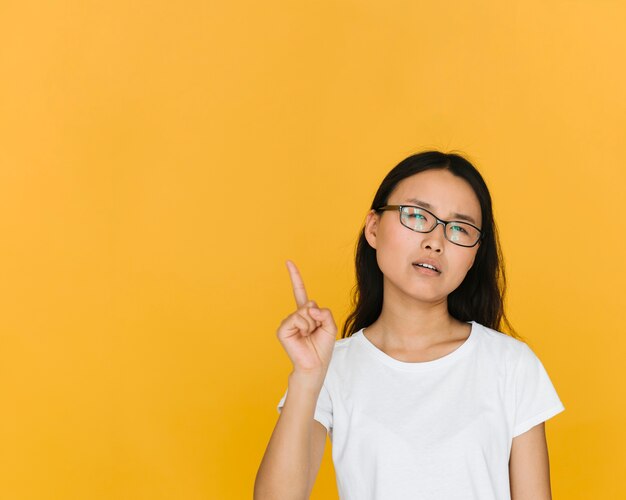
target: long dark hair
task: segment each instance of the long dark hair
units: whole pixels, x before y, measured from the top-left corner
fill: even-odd
[[[456,176],[465,179],[476,193],[481,206],[483,239],[480,244],[473,264],[462,283],[448,295],[448,312],[455,319],[466,322],[472,320],[521,340],[524,340],[513,328],[507,319],[504,309],[504,299],[506,288],[506,279],[503,259],[495,221],[493,217],[491,196],[483,178],[476,168],[465,158],[458,154],[441,152],[432,150],[412,155],[403,160],[390,171],[383,180],[371,203],[371,209],[375,209],[388,203],[388,198],[400,181],[417,173],[431,169],[446,169]],[[372,324],[379,316],[382,310],[383,298],[383,275],[377,264],[376,252],[366,240],[363,227],[360,232],[355,254],[356,276],[357,281],[352,294],[352,309],[343,326],[342,338],[348,337],[357,331]],[[505,323],[507,332],[503,330]]]

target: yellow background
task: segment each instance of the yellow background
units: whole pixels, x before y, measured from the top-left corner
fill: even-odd
[[[461,151],[477,164],[491,189],[509,278],[507,305],[512,325],[526,337],[546,367],[567,410],[547,423],[554,499],[624,498],[625,442],[624,215],[626,112],[626,5],[622,0],[355,1],[24,1],[0,2],[0,273],[0,499],[251,499],[254,478],[273,428],[291,364],[275,336],[279,322],[295,308],[285,261],[290,258],[299,266],[311,297],[332,311],[340,327],[345,319],[354,278],[353,247],[372,198],[385,173],[406,156],[427,148]],[[312,498],[337,498],[329,442]]]

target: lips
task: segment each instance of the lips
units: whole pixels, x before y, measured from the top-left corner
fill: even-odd
[[[419,264],[427,264],[433,266],[436,270],[437,272],[441,273],[441,270],[439,262],[435,260],[431,259],[421,259],[412,263],[414,264],[412,265],[416,266]]]

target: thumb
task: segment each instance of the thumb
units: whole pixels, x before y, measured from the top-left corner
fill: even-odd
[[[314,319],[320,321],[322,324],[322,328],[332,333],[336,333],[336,326],[333,318],[331,313],[329,309],[321,309],[314,307],[309,310]]]

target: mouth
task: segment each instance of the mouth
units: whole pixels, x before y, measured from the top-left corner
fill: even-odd
[[[441,271],[437,270],[438,269],[433,269],[434,266],[430,266],[425,264],[418,263],[414,263],[413,266],[417,271],[423,274],[433,276],[437,276],[441,274]]]

